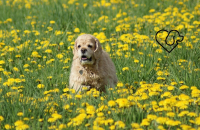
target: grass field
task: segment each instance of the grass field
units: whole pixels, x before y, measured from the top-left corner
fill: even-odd
[[[149,130],[173,130],[177,129],[188,130],[200,129],[200,38],[200,0],[194,0],[101,0],[96,1],[88,0],[0,0],[0,129],[33,130],[60,129],[80,129],[109,130],[120,129]],[[107,94],[94,90],[78,93],[68,87],[69,75],[73,56],[72,52],[75,39],[82,33],[88,33],[93,35],[99,39],[103,47],[110,55],[116,67],[119,82],[115,88],[107,90]],[[160,29],[171,30],[177,30],[184,36],[184,40],[170,53],[166,51],[156,42],[155,35]],[[167,35],[163,32],[159,34],[159,41],[164,45],[164,41]],[[172,47],[165,45],[169,49]]]

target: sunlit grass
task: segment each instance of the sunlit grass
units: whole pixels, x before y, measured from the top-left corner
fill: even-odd
[[[166,0],[161,2],[156,0],[149,1],[133,0],[129,1],[113,0],[90,1],[84,0],[79,1],[69,0],[37,0],[33,1],[29,0],[4,0],[0,2],[0,98],[0,129],[97,129],[157,129],[161,130],[168,129],[198,129],[200,122],[199,110],[200,90],[200,23],[199,19],[200,15],[200,4],[196,1],[181,0],[181,1]],[[115,64],[119,81],[116,87],[112,89],[108,89],[106,93],[99,93],[97,90],[85,91],[78,93],[68,87],[69,74],[73,55],[72,52],[75,39],[82,33],[89,33],[98,38],[104,48],[109,54]],[[170,54],[166,51],[156,42],[155,38],[156,32],[162,29],[170,31],[176,28],[185,39]],[[163,34],[159,40],[163,41],[167,37]]]

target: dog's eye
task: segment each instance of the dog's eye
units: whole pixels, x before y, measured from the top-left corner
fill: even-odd
[[[82,46],[78,45],[78,49],[79,48]]]
[[[87,46],[90,48],[92,48],[92,46],[90,45]]]

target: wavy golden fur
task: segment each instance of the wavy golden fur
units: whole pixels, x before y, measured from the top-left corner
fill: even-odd
[[[69,82],[70,88],[74,88],[77,91],[81,91],[83,86],[86,86],[88,89],[95,88],[98,90],[106,92],[105,91],[105,87],[114,87],[117,83],[117,79],[115,67],[113,63],[108,54],[103,50],[102,49],[101,45],[98,39],[93,36],[89,34],[83,34],[76,39],[75,42],[73,53],[74,55],[70,74],[70,78]]]

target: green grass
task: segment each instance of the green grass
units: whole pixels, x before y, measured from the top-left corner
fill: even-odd
[[[4,0],[0,2],[0,114],[0,129],[40,129],[44,130],[49,129],[140,129],[183,129],[187,127],[197,129],[200,124],[199,109],[200,87],[200,24],[199,20],[200,14],[200,8],[199,1],[189,1],[185,0],[181,1],[165,0],[161,1],[155,0],[150,1],[144,0],[126,1],[114,0],[106,1],[105,6],[103,1],[92,1],[84,0],[75,2],[64,0],[48,0],[20,1]],[[68,90],[70,69],[72,61],[73,42],[82,33],[88,33],[93,35],[99,39],[103,47],[110,55],[115,65],[119,82],[114,90],[107,90],[107,93],[99,93],[94,90],[77,94],[71,89]],[[156,42],[155,37],[157,31],[162,29],[171,30],[176,29],[184,36],[184,40],[170,53],[166,51]],[[168,112],[172,112],[176,115],[170,117]],[[38,88],[39,83],[45,86],[43,88]],[[61,118],[56,118],[55,113],[61,115]],[[77,117],[80,122],[72,123]],[[164,123],[159,122],[161,117],[163,117],[162,121],[166,119]],[[79,28],[80,32],[74,32],[75,28]],[[111,105],[110,100],[115,101],[115,105]],[[76,117],[81,113],[87,116]],[[58,58],[58,54],[62,54],[62,58]],[[185,85],[189,88],[182,89]],[[21,124],[17,121],[24,121]],[[175,87],[171,91],[170,87]],[[70,108],[65,108],[67,104]],[[21,111],[24,115],[19,115]],[[52,52],[48,53],[49,48]],[[126,66],[128,69],[124,70]]]

